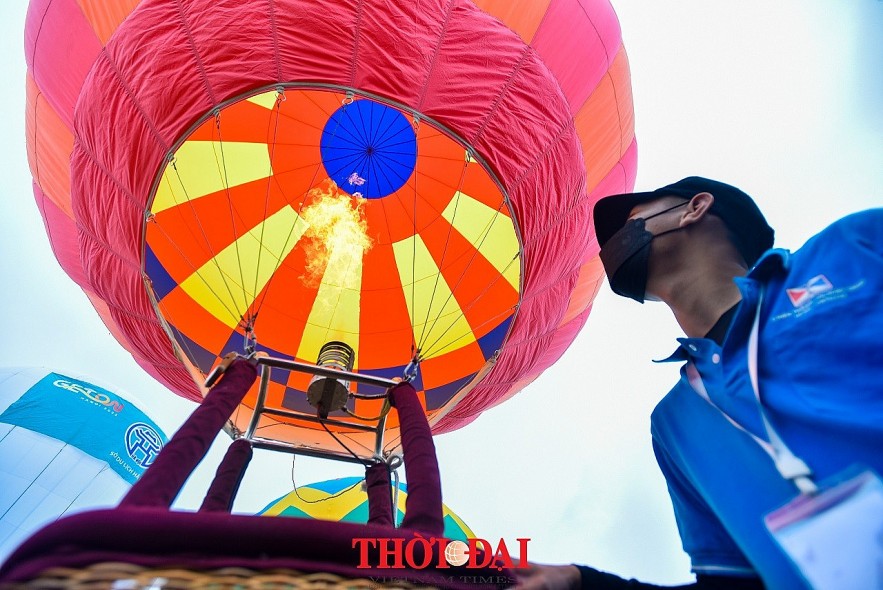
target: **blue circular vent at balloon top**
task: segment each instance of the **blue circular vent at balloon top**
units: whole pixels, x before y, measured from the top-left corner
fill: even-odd
[[[324,167],[339,188],[351,194],[359,194],[363,197],[373,199],[384,197],[399,190],[409,179],[416,165],[417,144],[414,130],[406,117],[397,109],[366,99],[361,99],[342,106],[334,112],[327,122],[323,130],[320,149]]]

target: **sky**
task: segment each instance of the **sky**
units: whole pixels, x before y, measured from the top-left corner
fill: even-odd
[[[639,153],[636,190],[651,190],[689,175],[703,175],[735,184],[753,196],[776,231],[776,245],[794,250],[833,220],[853,212],[883,204],[883,0],[715,0],[615,0],[632,71]],[[604,286],[585,327],[561,360],[521,393],[461,430],[436,437],[445,501],[482,538],[511,542],[527,536],[530,560],[548,563],[580,563],[651,582],[671,584],[692,580],[688,559],[681,548],[668,495],[652,454],[648,420],[652,409],[677,378],[677,367],[650,362],[668,356],[681,332],[662,303],[642,305],[616,297]],[[195,405],[176,397],[144,373],[110,335],[78,287],[64,274],[52,256],[33,197],[25,150],[23,26],[27,3],[17,0],[0,5],[0,69],[4,83],[0,95],[0,308],[6,310],[0,347],[0,366],[39,365],[86,376],[132,395],[169,433],[175,430]],[[361,474],[359,467],[258,451],[233,510],[253,514],[297,484]],[[197,508],[229,440],[220,437],[175,504],[180,510]]]

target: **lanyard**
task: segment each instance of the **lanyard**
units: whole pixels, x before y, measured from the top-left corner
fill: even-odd
[[[688,380],[694,391],[721,413],[730,423],[750,436],[772,459],[776,468],[782,477],[793,482],[802,493],[811,494],[816,492],[817,488],[810,478],[811,471],[803,460],[796,456],[779,436],[770,422],[763,408],[759,388],[757,359],[758,355],[758,338],[761,306],[763,298],[763,287],[761,287],[752,328],[748,343],[748,371],[756,403],[769,440],[763,440],[747,430],[716,405],[709,395],[698,371],[692,361],[688,362],[686,368]]]

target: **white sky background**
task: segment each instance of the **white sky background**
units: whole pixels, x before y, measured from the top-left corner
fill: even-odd
[[[637,190],[649,190],[694,173],[734,183],[755,197],[777,233],[776,245],[794,249],[836,217],[883,203],[883,3],[879,0],[693,0],[615,1],[632,67],[639,155]],[[676,367],[651,365],[650,359],[667,357],[680,330],[661,303],[642,306],[613,296],[605,285],[586,327],[562,359],[525,391],[458,432],[437,437],[445,500],[480,536],[493,541],[529,536],[531,561],[578,562],[660,584],[690,581],[689,563],[680,546],[665,486],[652,455],[649,433],[649,412],[676,378]],[[145,374],[109,334],[86,298],[54,261],[32,193],[24,140],[25,69],[22,46],[25,1],[13,0],[0,6],[0,44],[3,87],[0,95],[0,308],[4,310],[0,365],[37,365],[77,373],[135,395],[144,409],[171,433],[194,406],[172,395]],[[291,458],[258,451],[237,501],[236,511],[253,512],[291,489]],[[228,441],[221,439],[178,500],[179,508],[196,508]],[[298,459],[295,474],[299,484],[361,473],[357,466]]]

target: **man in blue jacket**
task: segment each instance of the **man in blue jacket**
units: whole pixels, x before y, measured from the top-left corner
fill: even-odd
[[[854,214],[832,224],[794,253],[773,248],[773,232],[752,199],[734,186],[700,177],[689,177],[651,192],[616,195],[601,199],[594,208],[594,222],[609,283],[617,294],[640,301],[664,301],[687,336],[665,362],[683,362],[680,380],[655,408],[651,422],[654,451],[666,479],[684,549],[690,556],[697,581],[691,588],[805,588],[813,575],[848,580],[859,553],[877,554],[867,560],[880,559],[880,548],[846,534],[834,543],[859,544],[848,563],[832,566],[812,557],[834,555],[836,547],[816,544],[806,556],[791,559],[773,536],[777,521],[764,518],[799,496],[807,502],[839,481],[868,483],[869,502],[860,505],[847,495],[837,513],[847,530],[883,526],[879,477],[883,466],[883,208]],[[537,566],[520,581],[523,588],[654,588],[582,566]],[[820,522],[807,517],[796,524],[810,529]],[[883,580],[867,580],[867,587],[877,587]],[[883,546],[882,527],[877,542]]]

